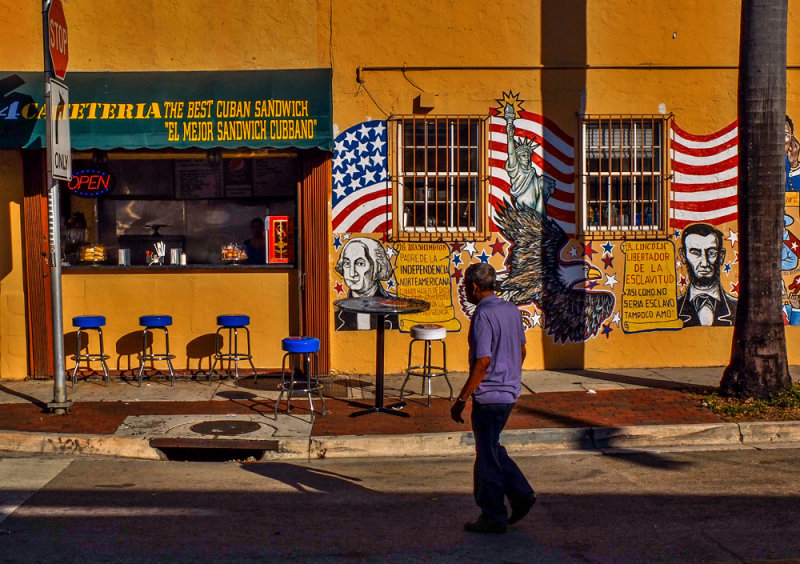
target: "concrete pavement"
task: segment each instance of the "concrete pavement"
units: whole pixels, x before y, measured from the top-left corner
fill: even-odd
[[[293,398],[291,414],[286,412],[285,397],[275,420],[277,377],[241,378],[239,388],[230,380],[208,382],[179,376],[173,389],[166,378],[154,377],[139,388],[136,380],[113,378],[108,388],[97,377],[79,381],[75,389],[68,387],[68,396],[75,404],[66,416],[52,416],[44,409],[53,396],[53,381],[0,381],[0,451],[61,453],[159,459],[176,449],[201,449],[220,448],[263,453],[263,459],[471,454],[474,442],[468,427],[449,420],[449,390],[443,378],[433,379],[431,407],[427,406],[418,377],[408,382],[406,417],[377,412],[354,418],[351,414],[374,403],[374,375],[338,375],[325,380],[326,413],[323,417],[319,400],[314,402],[318,411],[313,423],[304,395]],[[700,404],[698,397],[685,391],[701,392],[717,387],[722,367],[700,368],[526,371],[523,375],[523,394],[502,438],[509,451],[547,453],[580,450],[728,448],[767,448],[800,446],[800,421],[727,423]],[[395,402],[405,375],[396,374],[385,377],[386,404]],[[466,373],[449,374],[455,394],[462,387]],[[793,367],[793,380],[800,372],[800,367]]]

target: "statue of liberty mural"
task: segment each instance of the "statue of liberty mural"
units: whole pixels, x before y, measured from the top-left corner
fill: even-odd
[[[533,165],[531,158],[533,153],[540,145],[529,138],[514,138],[515,126],[514,127],[515,110],[511,104],[506,104],[503,116],[507,123],[506,127],[508,148],[508,158],[504,167],[509,176],[511,183],[511,195],[515,197],[517,204],[527,206],[546,218],[546,202],[555,190],[555,182],[538,174]]]

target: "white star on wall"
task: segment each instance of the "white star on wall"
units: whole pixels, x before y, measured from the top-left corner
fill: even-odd
[[[725,238],[725,239],[730,241],[731,245],[731,248],[733,248],[738,240],[738,232],[734,232],[734,231],[729,229],[729,236]]]

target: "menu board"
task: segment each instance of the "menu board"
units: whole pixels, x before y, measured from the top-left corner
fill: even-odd
[[[252,160],[253,168],[253,196],[294,196],[296,192],[296,182],[295,161],[290,159],[266,158],[268,159],[256,159]]]
[[[223,169],[220,163],[210,164],[203,160],[183,160],[175,161],[175,175],[176,197],[180,199],[198,199],[219,198],[223,197]]]
[[[249,197],[253,195],[253,185],[251,160],[239,158],[225,159],[223,162],[225,194],[227,198],[244,197]]]

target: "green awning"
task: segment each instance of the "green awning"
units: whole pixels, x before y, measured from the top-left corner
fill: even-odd
[[[72,147],[76,150],[217,148],[315,148],[333,150],[331,69],[301,69],[295,70],[242,71],[68,73],[66,83],[69,89],[70,132]],[[0,72],[0,148],[42,148],[46,145],[43,73],[25,72]]]

